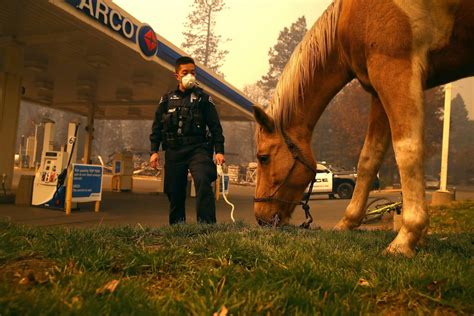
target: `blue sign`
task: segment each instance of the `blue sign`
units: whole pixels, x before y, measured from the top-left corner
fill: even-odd
[[[121,161],[115,161],[114,172],[116,174],[121,174]]]
[[[226,193],[227,194],[229,190],[229,177],[228,175],[224,175],[224,187],[223,189],[222,182],[222,178],[217,179],[220,181],[219,185],[219,192],[222,193],[224,188],[224,193]]]
[[[155,56],[157,54],[158,46],[158,41],[155,33],[151,27],[145,24],[138,26],[132,22],[131,18],[122,15],[121,13],[110,6],[103,0],[64,0],[69,4],[82,12],[91,18],[106,26],[110,29],[133,43],[137,43],[143,55],[148,58]]]
[[[73,164],[72,173],[73,171],[72,199],[73,202],[80,202],[99,201],[101,200],[102,186],[102,179],[103,171],[102,166],[95,165],[79,164]]]
[[[67,3],[83,13],[92,19],[114,31],[131,42],[139,46],[140,51],[145,58],[151,58],[155,56],[165,61],[174,66],[175,60],[182,55],[161,41],[157,40],[156,33],[147,24],[138,25],[134,24],[131,18],[123,15],[111,5],[107,4],[106,0],[63,0]],[[247,111],[252,112],[252,102],[226,85],[221,83],[220,80],[214,77],[201,68],[197,66],[197,78],[199,82],[204,84],[212,89],[244,107]]]

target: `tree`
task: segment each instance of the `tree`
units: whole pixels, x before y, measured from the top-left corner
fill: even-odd
[[[351,169],[357,165],[358,157],[363,144],[368,118],[368,110],[370,106],[370,95],[364,91],[360,84],[356,81],[352,81],[339,93],[335,96],[318,122],[315,129],[313,136],[312,148],[316,155],[317,160],[324,161],[336,166]]]
[[[255,84],[249,84],[244,86],[242,91],[253,101],[264,108],[267,108],[270,102],[270,94],[265,92],[257,83],[253,83]]]
[[[215,14],[223,10],[225,5],[224,0],[194,0],[192,12],[188,16],[187,22],[185,22],[185,32],[183,32],[185,39],[181,46],[198,61],[210,69],[218,73],[228,52],[227,50],[218,49],[222,40],[222,36],[215,34],[215,27],[216,23]]]
[[[474,121],[469,120],[465,103],[462,97],[458,93],[452,101],[451,122],[449,153],[449,161],[448,172],[450,180],[456,183],[463,183],[474,177],[474,169],[472,166],[472,158],[474,154]]]
[[[367,128],[370,105],[370,94],[364,91],[360,84],[356,81],[351,81],[340,93],[335,96],[317,123],[313,136],[312,147],[317,159],[348,169],[354,168],[357,164],[361,148],[362,148]],[[439,174],[439,156],[441,145],[442,119],[442,111],[444,96],[442,88],[438,87],[425,92],[425,157],[427,161],[427,173],[434,174]],[[391,185],[397,174],[397,165],[391,144],[386,154],[380,172],[383,184]],[[468,114],[463,113],[463,118]]]
[[[440,86],[429,90],[425,91],[424,97],[425,109],[425,127],[424,136],[425,149],[424,153],[425,165],[425,174],[437,177],[439,175],[440,163],[442,133],[443,127],[442,115],[444,103],[444,93],[443,88]]]
[[[295,48],[302,39],[307,31],[305,16],[301,16],[289,28],[285,27],[280,33],[277,42],[269,51],[269,61],[270,67],[266,75],[262,76],[262,78],[258,83],[267,93],[274,89],[283,70]]]
[[[227,164],[247,165],[248,162],[255,161],[256,154],[255,150],[256,146],[254,137],[255,131],[255,121],[221,121],[225,137],[226,159]]]
[[[468,146],[473,144],[474,139],[474,135],[472,132],[473,124],[474,122],[469,120],[468,113],[465,102],[461,96],[458,93],[452,101],[451,124],[451,142],[452,142],[461,146]]]

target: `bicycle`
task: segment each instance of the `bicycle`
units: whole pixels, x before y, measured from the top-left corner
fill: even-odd
[[[378,198],[367,204],[365,215],[362,220],[362,224],[370,223],[378,220],[382,218],[386,214],[391,214],[389,213],[394,212],[400,216],[403,206],[402,201],[395,202],[387,198]]]

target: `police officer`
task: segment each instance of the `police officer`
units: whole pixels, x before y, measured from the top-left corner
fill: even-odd
[[[190,171],[194,181],[196,192],[196,202],[197,220],[201,223],[216,223],[215,198],[210,184],[217,179],[216,167],[212,160],[212,151],[215,151],[215,159],[217,164],[224,164],[224,138],[222,128],[212,98],[196,85],[196,67],[193,59],[189,57],[181,57],[176,60],[175,74],[179,87],[163,96],[156,112],[150,136],[151,148],[150,165],[156,169],[160,163],[158,152],[161,144],[163,150],[165,150],[165,179],[164,188],[170,203],[169,223],[174,224],[186,221],[185,208],[188,169]],[[211,139],[206,136],[210,131]],[[210,144],[214,148],[209,148]]]

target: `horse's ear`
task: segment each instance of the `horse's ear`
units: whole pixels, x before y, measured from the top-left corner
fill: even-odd
[[[272,118],[260,107],[256,105],[253,106],[254,117],[257,123],[263,127],[267,132],[271,133],[273,132],[275,128],[275,124],[273,118]]]

